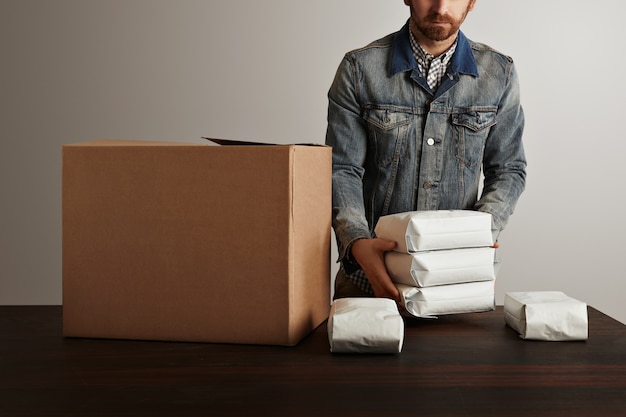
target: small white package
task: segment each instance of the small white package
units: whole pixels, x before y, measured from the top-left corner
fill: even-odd
[[[588,323],[587,306],[584,302],[574,299],[559,291],[535,291],[533,292],[510,292],[505,294],[504,305],[504,315],[506,324],[518,332],[523,339],[551,341],[565,341],[588,340]]]
[[[396,285],[402,295],[402,303],[407,312],[415,317],[434,318],[439,315],[490,311],[495,309],[495,281],[483,281],[458,284],[454,284],[422,288],[400,284]]]
[[[398,245],[396,251],[408,253],[413,252],[429,250],[449,249],[490,246],[494,245],[491,227],[491,214],[483,212],[467,210],[436,210],[432,211],[416,211],[393,214],[380,217],[375,228],[376,236],[384,239],[396,241]]]
[[[423,287],[481,281],[492,281],[496,279],[494,267],[495,249],[491,247],[482,247],[480,248],[471,248],[416,252],[408,254],[393,251],[385,253],[385,263],[388,272],[394,282],[412,286]]]
[[[404,337],[404,322],[394,300],[383,298],[354,298],[336,299],[331,307],[327,324],[330,349],[332,353],[399,353],[402,349]]]

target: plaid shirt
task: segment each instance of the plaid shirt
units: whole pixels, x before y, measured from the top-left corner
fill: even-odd
[[[372,288],[370,283],[362,269],[358,269],[349,275],[346,273],[349,279],[354,283],[356,287],[371,295],[374,295],[374,292]]]
[[[409,30],[410,43],[421,74],[426,79],[428,84],[432,91],[436,90],[446,72],[449,63],[456,49],[457,41],[445,52],[437,57],[426,52],[418,43],[411,32]]]

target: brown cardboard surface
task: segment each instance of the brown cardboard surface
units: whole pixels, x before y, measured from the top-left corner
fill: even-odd
[[[327,318],[330,304],[330,270],[331,148],[289,145],[263,146],[220,146],[134,141],[100,140],[63,146],[63,282],[64,332],[65,336],[262,344],[294,345]]]

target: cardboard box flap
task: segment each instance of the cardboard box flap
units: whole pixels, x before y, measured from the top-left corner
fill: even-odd
[[[216,138],[202,137],[204,139],[215,143],[224,146],[287,146],[314,146],[325,147],[328,146],[324,144],[310,143],[305,143],[283,144],[271,143],[261,142],[243,141],[239,140],[219,139]]]

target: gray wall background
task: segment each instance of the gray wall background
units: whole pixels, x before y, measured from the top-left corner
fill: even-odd
[[[0,305],[62,304],[61,225],[61,145],[98,138],[169,140],[202,143],[201,136],[285,143],[325,141],[326,93],[343,53],[400,28],[409,14],[401,0],[238,1],[216,0],[0,0],[0,133]],[[500,305],[507,291],[560,290],[626,323],[623,241],[626,231],[622,164],[626,149],[623,124],[626,83],[623,77],[626,1],[606,0],[596,2],[480,0],[463,28],[469,38],[489,44],[515,58],[522,83],[522,97],[527,116],[526,147],[529,161],[527,190],[501,239],[500,254],[504,261],[497,283],[497,301]]]

